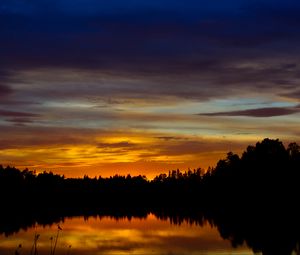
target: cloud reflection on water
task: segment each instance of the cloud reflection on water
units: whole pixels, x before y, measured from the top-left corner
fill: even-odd
[[[241,247],[237,249],[232,248],[229,241],[224,241],[220,236],[216,228],[211,227],[208,223],[201,227],[185,223],[178,225],[170,224],[170,222],[158,220],[154,215],[150,214],[146,219],[137,219],[137,218],[117,220],[107,217],[99,219],[98,217],[85,219],[83,217],[69,218],[64,221],[61,225],[63,230],[60,234],[57,247],[57,254],[67,254],[70,245],[72,246],[71,250],[71,254],[83,254],[87,255],[98,254],[157,254],[179,255],[190,254],[253,254],[245,247]],[[12,254],[18,245],[22,244],[22,254],[29,254],[33,240],[35,231],[41,235],[38,244],[39,254],[46,254],[50,252],[51,236],[56,236],[56,225],[50,226],[38,226],[36,229],[32,228],[27,231],[21,231],[17,234],[6,238],[1,236],[0,254]]]

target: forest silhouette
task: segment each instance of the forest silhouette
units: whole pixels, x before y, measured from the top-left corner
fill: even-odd
[[[207,221],[218,228],[221,236],[225,239],[230,240],[233,246],[238,246],[245,243],[255,252],[262,252],[267,255],[272,254],[283,254],[290,255],[294,251],[299,253],[300,233],[300,212],[299,205],[300,169],[300,145],[291,142],[286,148],[280,140],[265,139],[254,146],[248,146],[241,156],[229,152],[226,158],[219,161],[215,167],[205,171],[198,169],[185,171],[175,170],[156,176],[153,180],[149,180],[144,176],[122,176],[118,175],[108,178],[97,177],[69,178],[49,172],[36,173],[27,169],[21,171],[13,167],[0,167],[0,191],[2,195],[0,217],[0,233],[9,235],[32,226],[36,223],[44,225],[58,223],[66,217],[79,216],[111,216],[117,219],[124,217],[130,218],[134,217],[145,218],[150,212],[160,219],[169,220],[174,224],[180,224],[185,221],[193,224],[202,225]]]

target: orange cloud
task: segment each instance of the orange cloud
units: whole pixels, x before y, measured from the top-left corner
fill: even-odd
[[[187,135],[179,135],[171,137],[163,133],[154,132],[128,131],[116,131],[63,128],[58,129],[54,128],[16,128],[5,131],[12,134],[2,141],[1,154],[0,159],[2,164],[13,164],[17,167],[35,169],[39,171],[47,170],[51,170],[69,177],[75,177],[82,176],[86,174],[92,176],[108,176],[116,174],[120,174],[124,175],[129,174],[136,175],[141,174],[152,178],[156,175],[170,170],[179,168],[183,170],[200,167],[205,168],[212,166],[229,151],[239,152],[244,149],[249,140],[230,140],[219,137],[202,137]]]

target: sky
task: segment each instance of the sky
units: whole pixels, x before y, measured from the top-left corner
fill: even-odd
[[[0,164],[40,171],[50,170],[68,177],[91,176],[107,176],[118,174],[146,175],[151,178],[160,173],[179,168],[183,169],[213,166],[230,151],[241,153],[247,146],[265,138],[279,139],[285,143],[300,141],[300,15],[300,2],[295,0],[229,0],[225,1],[215,0],[109,0],[1,0],[0,5]]]

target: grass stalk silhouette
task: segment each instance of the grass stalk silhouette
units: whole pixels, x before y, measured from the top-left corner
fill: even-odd
[[[40,236],[40,234],[35,233],[33,244],[30,254],[31,255],[38,255],[37,244],[38,240]]]
[[[62,231],[62,229],[58,224],[57,229],[57,233],[54,242],[54,246],[53,243],[53,238],[51,235],[50,240],[51,244],[50,245],[50,255],[55,255],[56,248],[59,236],[60,231]],[[38,241],[40,237],[40,234],[38,234],[35,232],[34,238],[32,246],[30,253],[30,255],[38,255],[38,251],[37,247],[38,245]],[[21,255],[22,244],[19,244],[15,251],[15,255]],[[70,251],[72,246],[70,244],[68,248],[67,254],[70,254]]]
[[[57,233],[55,240],[54,246],[52,252],[52,254],[50,255],[55,255],[56,245],[57,247],[57,242],[59,237],[59,233],[62,229],[58,224],[57,228],[58,226]]]

